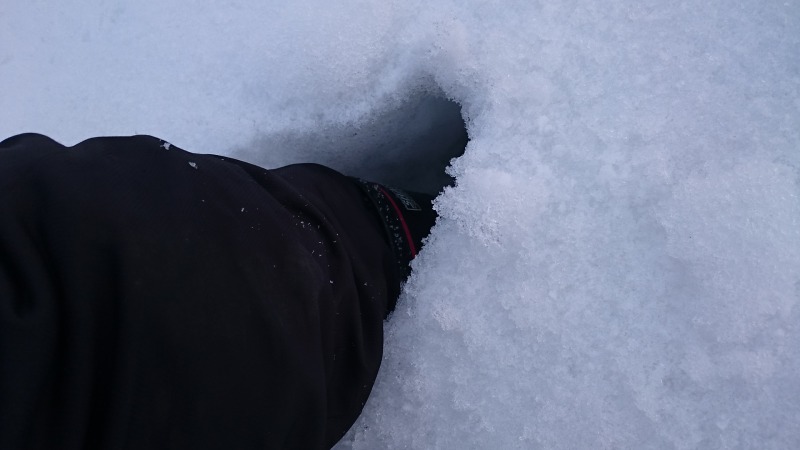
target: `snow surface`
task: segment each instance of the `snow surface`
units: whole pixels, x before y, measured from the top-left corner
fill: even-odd
[[[5,1],[0,4],[0,137],[37,130],[69,145],[98,134],[153,134],[191,151],[228,154],[269,166],[310,160],[357,172],[385,171],[421,161],[423,166],[453,153],[434,154],[437,132],[458,134],[449,99],[459,104],[472,141],[449,170],[458,180],[436,200],[441,216],[407,283],[397,311],[388,323],[384,365],[364,413],[340,448],[486,449],[491,448],[800,448],[800,2],[792,0],[688,1],[635,0],[481,1],[366,0],[269,2],[252,0]]]

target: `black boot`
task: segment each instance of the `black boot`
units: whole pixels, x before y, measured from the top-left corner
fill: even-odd
[[[419,252],[423,244],[423,240],[429,233],[436,220],[437,215],[432,206],[434,196],[422,193],[410,192],[360,179],[354,179],[362,190],[373,207],[385,229],[387,238],[393,250],[401,272],[404,278],[410,274],[410,262]]]

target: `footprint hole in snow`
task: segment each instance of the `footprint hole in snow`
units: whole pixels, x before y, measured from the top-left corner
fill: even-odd
[[[411,95],[405,102],[391,107],[377,108],[368,119],[354,124],[327,124],[304,132],[293,130],[261,136],[246,149],[242,158],[259,165],[271,168],[293,163],[310,162],[326,165],[346,174],[408,190],[436,194],[456,181],[445,172],[452,159],[463,155],[468,142],[468,135],[459,104],[440,95],[425,92]],[[276,162],[276,154],[289,155]]]

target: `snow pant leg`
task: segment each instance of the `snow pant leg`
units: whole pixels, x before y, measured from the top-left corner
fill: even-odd
[[[310,197],[293,188],[291,180],[264,172],[258,181],[246,169],[215,156],[190,154],[153,137],[95,138],[68,149],[42,135],[13,136],[0,145],[0,448],[326,448],[344,432],[358,414],[380,365],[383,317],[388,298],[397,294],[399,279],[381,276],[380,264],[390,265],[377,230],[361,233],[362,244],[343,248],[326,241],[329,261],[338,267],[350,260],[360,260],[359,269],[328,272],[310,246],[353,226],[322,216],[329,232],[306,235],[295,216]],[[378,248],[376,270],[360,252]],[[346,324],[331,318],[332,313],[349,317]],[[364,305],[361,298],[371,297],[376,304]],[[355,288],[365,283],[382,289]]]

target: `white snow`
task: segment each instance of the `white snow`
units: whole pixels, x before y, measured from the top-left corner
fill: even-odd
[[[772,0],[666,2],[653,0],[486,1],[367,0],[268,2],[252,0],[108,1],[54,2],[30,0],[0,3],[0,138],[27,131],[44,133],[68,145],[101,134],[152,134],[191,151],[225,154],[272,167],[296,161],[315,161],[367,175],[383,166],[429,156],[431,130],[448,129],[442,97],[460,103],[472,142],[450,170],[459,182],[436,200],[441,216],[388,325],[384,364],[366,410],[340,448],[484,449],[537,448],[720,448],[787,449],[800,447],[800,13],[800,2]]]

